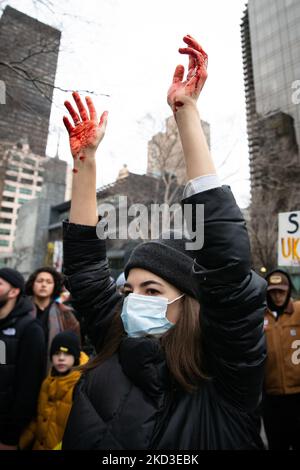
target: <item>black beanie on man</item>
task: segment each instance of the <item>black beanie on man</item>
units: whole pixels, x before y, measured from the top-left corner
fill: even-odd
[[[65,331],[57,334],[53,339],[51,344],[50,353],[50,359],[56,353],[60,351],[65,352],[74,356],[74,364],[75,366],[79,364],[80,352],[80,345],[78,336],[74,332],[70,331]]]
[[[178,289],[182,292],[187,294],[194,298],[198,298],[197,291],[197,285],[192,275],[192,269],[194,262],[195,253],[191,250],[186,250],[186,243],[191,243],[191,241],[182,235],[181,239],[176,239],[174,234],[177,232],[171,230],[161,235],[160,239],[143,242],[134,248],[124,270],[126,280],[131,268],[139,268],[147,270],[157,275]]]
[[[20,289],[20,294],[24,294],[25,290],[25,281],[21,273],[14,269],[6,267],[0,269],[0,277],[13,286]]]

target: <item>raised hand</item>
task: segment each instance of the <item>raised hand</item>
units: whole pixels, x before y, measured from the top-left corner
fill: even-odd
[[[86,103],[88,108],[89,114],[85,108],[78,93],[74,92],[72,95],[77,106],[79,114],[77,112],[69,101],[65,101],[65,105],[70,114],[74,124],[69,121],[68,117],[64,116],[63,119],[64,124],[69,134],[71,152],[74,159],[74,165],[76,160],[84,162],[85,158],[94,158],[96,150],[104,136],[107,123],[107,118],[108,112],[106,111],[101,115],[99,123],[98,121],[97,114],[92,100],[90,97],[86,97]],[[77,173],[79,169],[74,167],[73,172]]]
[[[179,49],[180,54],[189,54],[189,61],[187,78],[183,82],[184,74],[184,65],[177,65],[174,73],[172,85],[169,88],[167,96],[167,100],[174,113],[176,113],[179,107],[183,106],[190,101],[197,101],[207,77],[207,71],[208,57],[200,45],[189,34],[182,39],[189,47]]]

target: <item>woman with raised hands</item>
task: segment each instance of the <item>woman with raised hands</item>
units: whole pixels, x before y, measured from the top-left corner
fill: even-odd
[[[100,450],[159,449],[195,450],[210,449],[258,449],[262,444],[252,414],[260,402],[265,354],[263,320],[266,282],[252,271],[248,236],[245,222],[229,187],[221,186],[201,125],[197,101],[207,77],[207,55],[195,39],[188,35],[183,38],[186,46],[178,51],[189,56],[188,74],[184,80],[184,66],[177,65],[167,97],[178,127],[189,181],[183,191],[183,209],[187,203],[194,209],[204,203],[204,246],[191,255],[185,240],[174,237],[145,241],[134,249],[125,267],[124,295],[119,293],[109,271],[104,240],[97,237],[96,166],[96,150],[105,133],[107,118],[106,111],[99,120],[91,99],[86,97],[86,109],[77,93],[73,94],[77,110],[67,101],[66,105],[73,122],[65,116],[64,121],[69,134],[71,150],[74,160],[74,172],[70,219],[64,222],[64,271],[76,310],[83,315],[88,332],[98,354],[86,367],[76,390],[73,404],[63,441],[63,449],[96,449]],[[193,229],[198,222],[194,210]]]

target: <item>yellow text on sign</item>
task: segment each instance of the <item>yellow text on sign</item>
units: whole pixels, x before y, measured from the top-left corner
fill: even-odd
[[[300,242],[300,238],[288,237],[286,238],[281,238],[281,246],[282,256],[285,258],[291,258],[294,260],[299,260],[300,262],[300,245],[298,248],[298,246]]]

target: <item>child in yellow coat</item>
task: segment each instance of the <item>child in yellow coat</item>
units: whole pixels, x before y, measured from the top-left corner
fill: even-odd
[[[52,450],[61,442],[72,405],[73,388],[80,377],[80,371],[71,369],[75,366],[84,364],[88,361],[88,357],[84,352],[80,351],[79,341],[77,335],[70,331],[65,331],[56,335],[51,343],[50,355],[52,363],[52,368],[50,373],[43,383],[40,392],[38,403],[37,416],[23,433],[20,440],[19,445],[19,449],[46,450]]]

